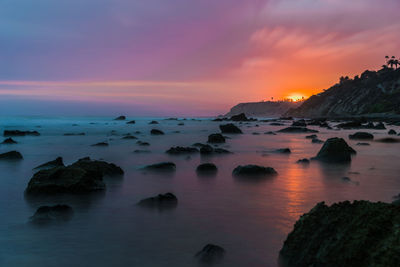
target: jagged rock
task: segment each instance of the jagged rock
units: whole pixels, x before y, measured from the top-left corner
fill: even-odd
[[[148,165],[144,167],[145,170],[149,170],[166,171],[174,171],[176,170],[176,166],[175,163],[171,162],[163,162],[159,163]]]
[[[200,151],[196,148],[190,147],[182,147],[178,146],[176,147],[172,147],[166,151],[166,153],[171,154],[176,154],[174,155],[183,154],[197,153]]]
[[[144,146],[149,146],[151,145],[147,142],[141,141],[140,140],[136,142],[137,145]]]
[[[152,129],[150,133],[152,134],[150,135],[164,135],[164,132],[160,130],[156,129]]]
[[[397,135],[397,132],[395,130],[391,129],[392,130],[389,130],[388,134],[391,135]]]
[[[138,205],[144,207],[148,208],[167,209],[174,208],[176,207],[178,203],[178,199],[177,198],[174,194],[170,193],[166,193],[164,194],[160,194],[154,197],[147,198],[142,200],[138,202]]]
[[[306,267],[311,266],[342,267],[365,266],[397,266],[400,261],[399,246],[400,232],[397,227],[400,223],[399,206],[380,202],[375,203],[367,201],[356,201],[352,203],[345,201],[328,206],[323,202],[319,203],[309,212],[300,217],[294,226],[293,230],[288,236],[280,252],[281,258],[285,266]]]
[[[292,151],[288,148],[281,148],[283,149],[278,149],[273,152],[277,153],[286,154],[290,154],[291,152]]]
[[[318,131],[316,130],[309,129],[305,127],[301,127],[291,126],[286,128],[285,128],[278,131],[278,132],[287,133],[318,133]]]
[[[46,224],[54,222],[60,222],[67,221],[71,219],[73,215],[73,210],[70,206],[66,205],[56,205],[52,206],[42,206],[38,208],[34,215],[30,218],[30,222],[34,224]]]
[[[11,152],[1,153],[0,156],[0,160],[18,160],[23,159],[23,157],[20,152],[14,151],[9,151]]]
[[[215,134],[210,134],[208,137],[208,142],[211,143],[225,143],[225,139],[223,135],[221,134],[217,133]]]
[[[114,119],[115,120],[126,120],[126,116],[120,116]]]
[[[242,134],[242,132],[238,127],[231,123],[227,124],[221,125],[219,127],[222,133],[235,134]]]
[[[5,139],[2,143],[3,144],[17,144],[17,142],[11,138],[9,138]]]
[[[97,143],[90,146],[96,146],[105,147],[110,145],[106,142],[101,142]]]
[[[349,135],[349,139],[368,140],[370,140],[374,139],[374,137],[371,133],[365,132],[357,132],[353,134],[351,134]]]
[[[216,165],[212,163],[202,163],[204,164],[200,164],[196,169],[196,172],[199,173],[216,173],[217,171],[218,170]]]
[[[86,134],[82,132],[83,133],[65,133],[64,136],[83,136]]]
[[[28,136],[26,135],[33,136],[39,136],[40,134],[39,132],[35,131],[29,131],[11,130],[4,130],[3,136],[7,137],[14,136]]]
[[[36,167],[33,169],[47,169],[57,167],[65,166],[63,162],[63,161],[62,157],[57,157],[55,160],[47,162]]]
[[[304,164],[308,164],[311,162],[306,158],[302,158],[304,159],[300,159],[296,162],[298,163],[301,164],[299,163]]]
[[[134,120],[130,120],[132,121],[129,121],[125,124],[135,124],[137,122]]]
[[[271,175],[275,175],[278,173],[271,167],[267,167],[255,165],[243,165],[245,166],[240,165],[234,169],[232,174],[235,176],[262,176]]]
[[[356,151],[347,144],[344,139],[335,137],[336,138],[329,138],[324,144],[319,152],[316,157],[312,159],[319,160],[325,162],[350,162],[351,160],[351,155],[356,153]]]
[[[202,250],[197,253],[196,253],[195,257],[199,260],[200,263],[205,264],[214,264],[218,263],[223,260],[223,259],[225,255],[225,250],[221,247],[217,245],[211,244],[207,244]]]

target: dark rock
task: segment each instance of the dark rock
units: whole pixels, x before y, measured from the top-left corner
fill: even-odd
[[[216,154],[231,154],[234,153],[230,151],[222,148],[214,148],[214,149],[213,153]]]
[[[135,124],[137,122],[134,120],[130,120],[132,121],[129,121],[125,124]]]
[[[255,165],[246,165],[242,166],[240,165],[233,170],[233,175],[236,176],[262,176],[271,175],[275,175],[278,173],[271,167],[267,167]]]
[[[400,142],[400,139],[394,138],[381,138],[383,139],[376,140],[376,141],[384,143],[396,143]]]
[[[181,123],[176,124],[179,126],[184,126],[184,123],[181,122]]]
[[[160,163],[159,163],[148,165],[144,167],[145,170],[149,170],[166,171],[175,171],[176,169],[176,165],[172,162],[162,162]]]
[[[358,143],[355,145],[360,146],[370,146],[370,144],[368,143]]]
[[[131,140],[137,139],[138,138],[132,135],[127,135],[122,138],[122,139],[126,139]]]
[[[2,143],[3,144],[17,144],[17,142],[11,138],[9,138],[5,139]]]
[[[174,155],[182,154],[186,154],[197,153],[200,151],[196,148],[190,147],[182,147],[178,146],[176,147],[172,147],[165,152],[169,154],[176,154]]]
[[[110,145],[106,142],[102,142],[94,144],[91,146],[96,146],[105,147]]]
[[[278,149],[273,152],[277,153],[286,154],[290,154],[291,152],[292,151],[288,148],[281,148],[283,149]]]
[[[308,164],[311,162],[306,158],[302,158],[304,159],[300,159],[296,162],[298,163],[301,164],[299,163],[304,164]]]
[[[158,122],[153,120],[154,121],[149,122],[149,124],[160,124]]]
[[[126,120],[126,116],[120,116],[114,119],[115,120]]]
[[[353,121],[349,122],[341,123],[336,126],[337,128],[350,129],[354,129],[354,128],[356,129],[361,128],[363,127],[360,121]]]
[[[142,200],[138,202],[138,205],[143,207],[150,208],[165,209],[174,208],[177,206],[178,200],[176,196],[174,194],[170,193],[166,193],[164,194],[160,194],[154,197],[147,198]]]
[[[314,139],[318,138],[317,135],[313,134],[314,135],[309,135],[304,138],[308,139]]]
[[[301,127],[291,126],[286,128],[285,128],[278,131],[278,132],[287,133],[316,133],[319,131],[315,130],[309,129],[305,127]]]
[[[66,166],[64,165],[62,157],[57,157],[55,160],[47,162],[36,167],[33,169],[47,169],[57,167],[62,167]]]
[[[229,123],[231,124],[227,124],[221,125],[219,127],[222,133],[235,134],[242,134],[242,132],[238,127],[233,124]]]
[[[307,125],[304,119],[296,121],[294,121],[292,122],[292,126],[299,127],[306,127]]]
[[[149,153],[152,151],[148,150],[135,150],[132,152],[137,153]]]
[[[313,138],[315,139],[312,139],[312,143],[321,144],[325,142],[317,138]]]
[[[199,260],[200,263],[205,264],[214,264],[218,263],[223,260],[223,259],[225,255],[225,251],[222,247],[212,244],[207,244],[202,250],[197,253],[196,253],[195,257]]]
[[[112,163],[104,162],[106,161],[95,160],[91,160],[91,158],[87,157],[80,159],[76,162],[71,165],[71,166],[81,168],[87,171],[99,172],[103,175],[123,175],[124,171],[118,166]]]
[[[18,160],[23,159],[23,157],[20,152],[14,151],[9,151],[11,152],[1,153],[0,156],[0,160]]]
[[[261,134],[257,132],[253,132],[252,135],[259,135]]]
[[[391,129],[392,130],[389,130],[388,134],[391,135],[397,135],[397,132],[395,130]]]
[[[4,130],[3,136],[4,135],[5,137],[14,136],[39,136],[40,134],[39,132],[35,131],[28,131],[12,130]]]
[[[152,129],[150,133],[152,134],[150,135],[164,135],[164,132],[160,130],[156,129]]]
[[[350,162],[351,160],[351,155],[356,153],[356,151],[347,144],[344,139],[334,137],[336,138],[330,138],[326,141],[317,155],[314,159],[319,160],[325,162]]]
[[[275,135],[277,134],[271,131],[267,131],[269,132],[265,132],[264,134],[269,135]]]
[[[218,170],[216,165],[212,163],[202,163],[204,164],[200,164],[196,169],[196,172],[201,173],[214,173],[218,171],[216,170]]]
[[[149,146],[151,145],[147,142],[141,141],[140,140],[136,142],[137,145],[144,146]]]
[[[232,121],[254,121],[257,119],[250,119],[246,117],[245,113],[240,113],[240,114],[232,116],[230,119]]]
[[[374,136],[371,134],[367,132],[356,132],[356,133],[349,135],[349,139],[366,140],[370,140],[374,139]]]
[[[283,126],[286,124],[277,122],[273,122],[268,125],[273,126]]]
[[[208,142],[211,143],[225,143],[225,139],[223,135],[218,133],[214,134],[212,134],[208,136]]]
[[[213,147],[209,145],[205,145],[200,148],[200,153],[203,154],[212,154],[214,151]]]
[[[376,125],[375,125],[374,129],[383,130],[387,129],[386,128],[385,125],[381,122],[380,122]]]
[[[34,224],[46,224],[54,222],[60,222],[67,221],[71,219],[73,215],[73,210],[70,206],[66,205],[57,205],[53,206],[42,206],[38,208],[34,215],[30,218],[30,222]]]
[[[201,147],[200,148],[204,146],[206,146],[206,144],[198,143],[199,142],[195,143],[191,146],[197,147]]]
[[[65,133],[64,136],[83,136],[86,134],[82,132],[83,133]]]
[[[319,203],[309,212],[300,217],[296,223],[293,230],[288,236],[280,252],[281,259],[286,266],[306,267],[311,266],[325,266],[329,267],[338,266],[397,266],[400,261],[399,246],[400,233],[397,226],[400,222],[399,206],[380,202],[374,203],[367,201],[345,201],[328,206],[323,202]]]

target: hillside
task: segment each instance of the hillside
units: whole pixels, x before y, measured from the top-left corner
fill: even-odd
[[[302,103],[299,107],[291,109],[284,116],[305,117],[334,117],[364,115],[400,115],[400,69],[395,70],[391,68],[384,68],[378,71],[365,71],[360,77],[356,76],[353,80],[346,77],[342,77],[339,83],[326,90],[318,95],[314,95]]]
[[[300,102],[278,101],[268,101],[264,102],[259,102],[241,103],[231,108],[230,112],[224,115],[228,117],[242,113],[245,113],[249,117],[279,117],[290,109],[298,107],[302,103]]]

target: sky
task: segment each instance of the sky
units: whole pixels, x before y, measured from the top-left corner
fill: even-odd
[[[400,56],[400,1],[394,0],[167,0],[0,0],[0,115],[108,115],[125,114],[133,116],[211,116],[225,113],[234,105],[240,102],[250,102],[291,97],[307,97],[331,86],[338,81],[340,76],[353,76],[367,69],[375,70],[385,63],[384,56]]]

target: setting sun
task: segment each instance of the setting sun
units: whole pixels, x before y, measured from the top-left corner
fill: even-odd
[[[305,99],[305,96],[300,94],[292,94],[288,96],[287,97],[287,98],[295,102],[300,101]]]

